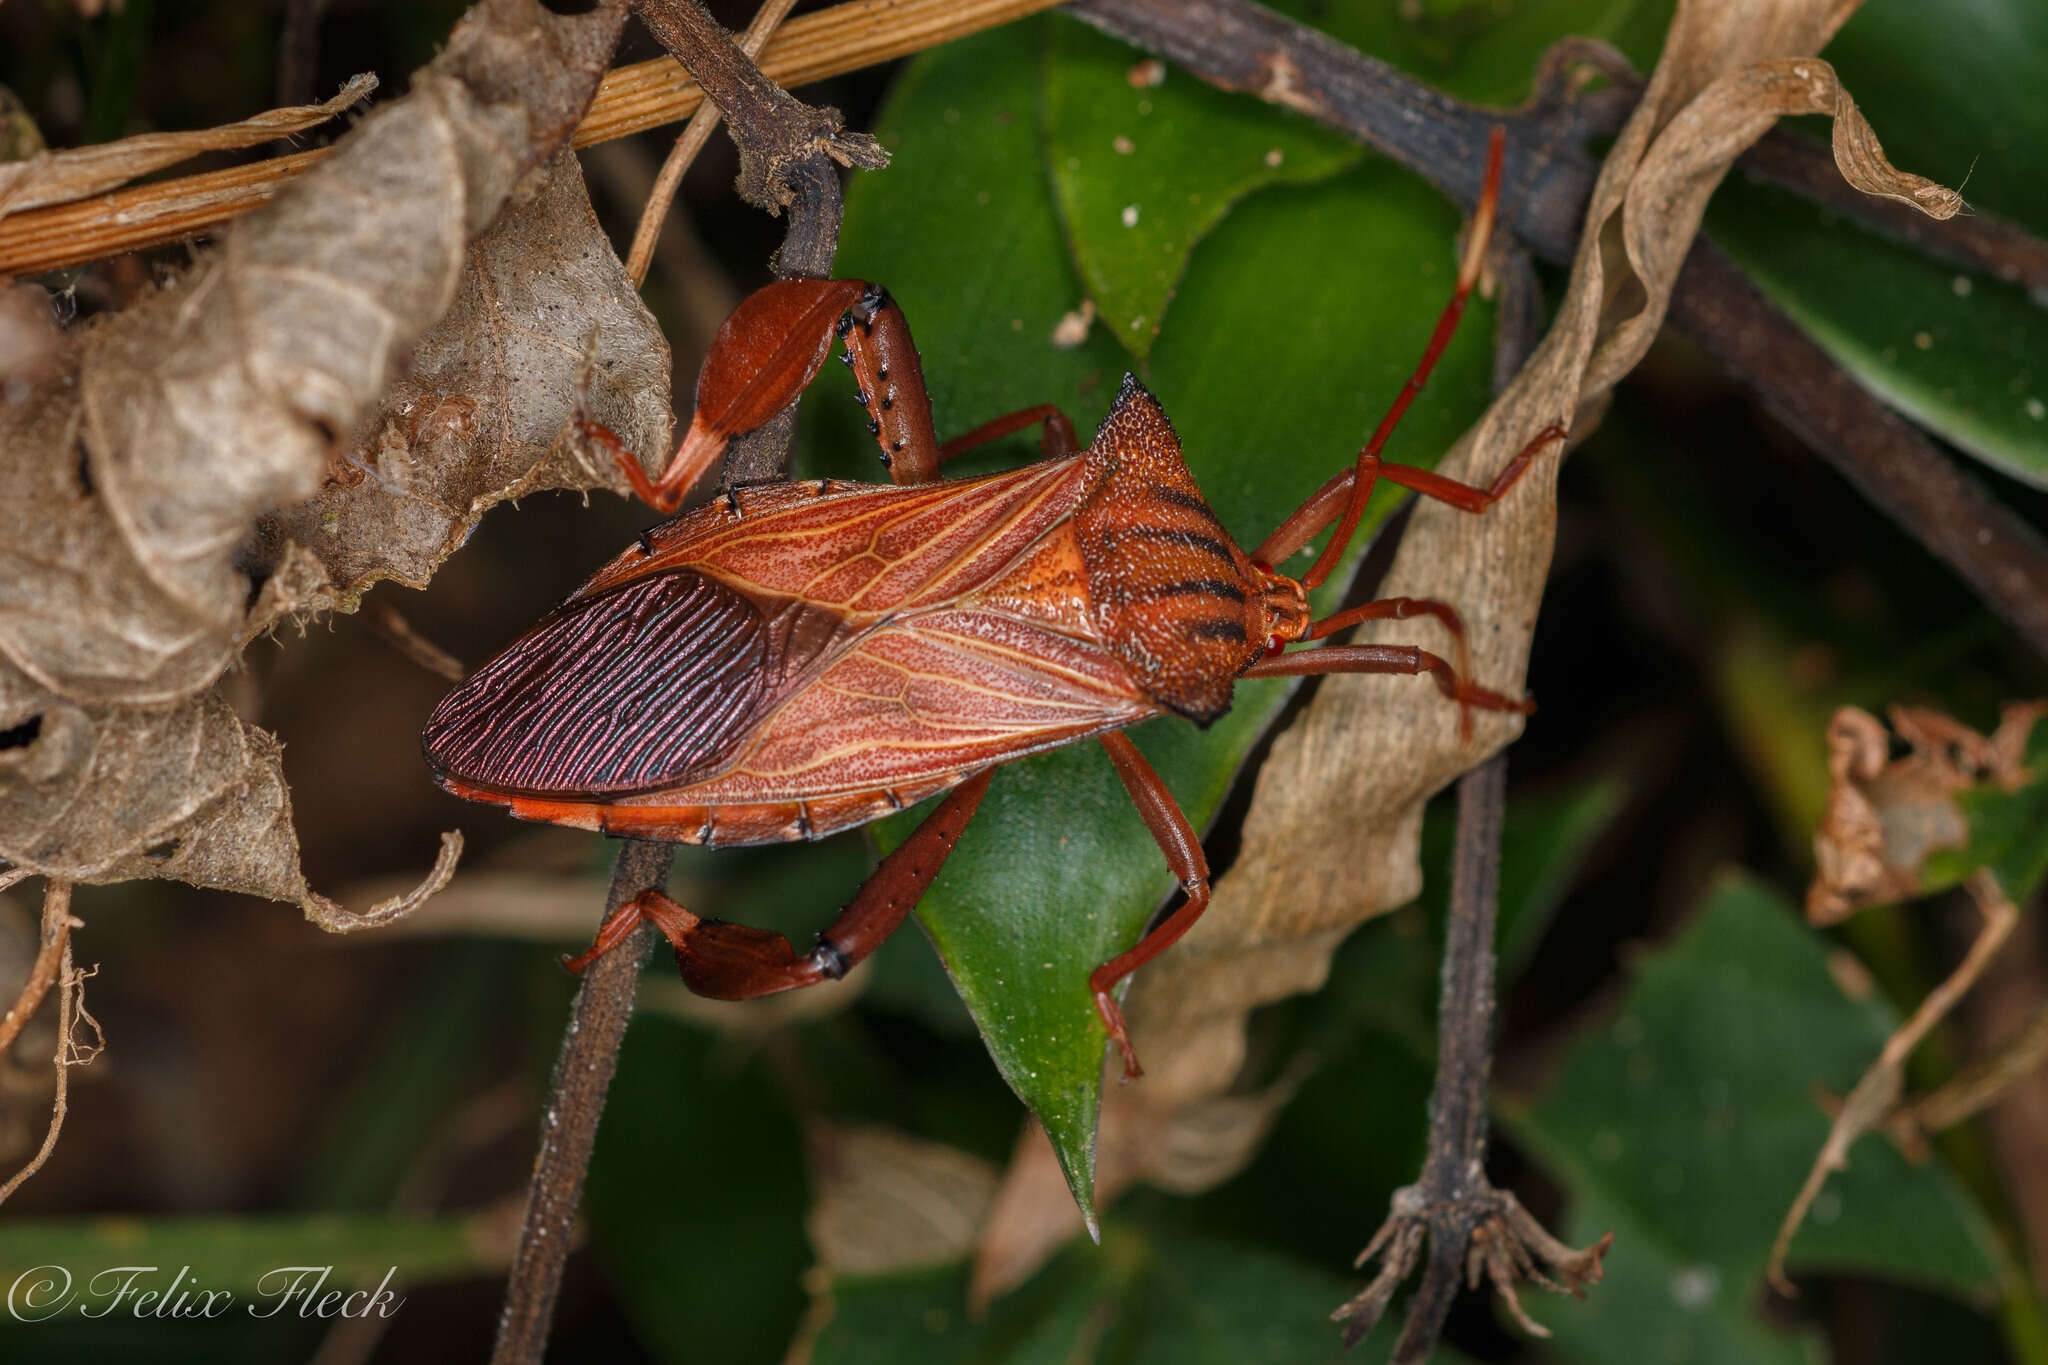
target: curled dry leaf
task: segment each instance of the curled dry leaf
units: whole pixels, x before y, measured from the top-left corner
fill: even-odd
[[[1829,769],[1832,783],[1814,839],[1817,872],[1805,902],[1810,920],[1828,926],[1867,906],[1904,900],[1931,890],[1924,869],[1931,853],[1967,847],[1971,833],[1956,796],[1986,783],[2008,793],[2039,776],[2029,774],[2022,762],[2035,722],[2048,714],[2048,702],[2009,703],[1994,734],[1987,738],[1941,712],[1895,705],[1890,712],[1896,736],[1910,747],[1907,755],[1890,759],[1890,736],[1877,718],[1853,706],[1839,709],[1828,724]]]
[[[39,154],[0,165],[0,215],[102,193],[145,174],[207,152],[242,148],[303,131],[326,121],[370,97],[379,83],[373,74],[354,75],[332,99],[319,104],[274,109],[239,122],[203,130],[144,134],[104,144]]]
[[[658,471],[671,436],[669,348],[595,219],[574,154],[565,150],[522,185],[501,217],[470,245],[453,302],[414,345],[411,365],[328,465],[321,491],[262,519],[263,559],[272,560],[295,542],[320,562],[341,609],[353,609],[365,589],[382,577],[420,588],[494,503],[545,489],[628,488],[612,466],[583,463],[559,436],[570,413],[570,388],[595,336],[588,397],[594,415]]]
[[[387,901],[364,917],[353,917],[309,889],[299,868],[297,842],[276,739],[242,719],[213,691],[170,708],[78,707],[53,698],[43,705],[33,742],[0,749],[0,852],[17,865],[53,879],[97,884],[155,876],[297,903],[326,927],[354,927],[361,919],[388,919],[447,881],[461,846],[459,835],[445,835],[441,857],[426,883],[414,893]]]
[[[1245,1057],[1245,1020],[1255,1007],[1322,985],[1334,948],[1357,923],[1411,901],[1421,886],[1417,852],[1423,802],[1519,732],[1519,718],[1479,716],[1475,743],[1461,743],[1456,710],[1410,680],[1351,674],[1322,680],[1312,704],[1278,740],[1258,776],[1237,862],[1217,884],[1209,913],[1134,984],[1126,1012],[1137,1047],[1151,1064],[1145,1083],[1105,1094],[1099,1142],[1108,1150],[1131,1128],[1160,1132],[1232,1087]],[[1829,112],[1852,125],[1836,142],[1859,186],[1945,215],[1961,202],[1891,169],[1828,65],[1812,56],[1856,7],[1852,0],[1745,0],[1741,3],[1681,3],[1640,104],[1616,140],[1593,191],[1569,283],[1549,333],[1482,419],[1437,466],[1441,474],[1483,486],[1535,434],[1554,421],[1583,426],[1654,340],[1709,197],[1731,162],[1783,114]],[[1379,596],[1428,596],[1457,604],[1470,624],[1473,675],[1511,691],[1524,671],[1553,541],[1557,455],[1547,453],[1498,505],[1477,518],[1427,500],[1419,503]],[[1000,1293],[1081,1225],[1070,1209],[1033,1218],[1041,1246],[1037,1256],[1010,1255],[1011,1279],[986,1286]],[[1358,639],[1420,644],[1413,621],[1365,626]],[[1005,1181],[1054,1190],[1028,1169],[1030,1148]],[[1019,1241],[1005,1225],[991,1223],[983,1251]],[[1098,1202],[1117,1192],[1099,1179]],[[1127,1179],[1154,1178],[1140,1166]]]
[[[163,875],[298,902],[322,926],[341,930],[387,921],[446,880],[459,842],[451,837],[420,891],[354,917],[305,888],[275,741],[234,714],[212,687],[249,637],[283,613],[333,605],[360,587],[332,584],[332,544],[257,537],[257,519],[315,495],[336,467],[340,439],[368,426],[393,379],[469,278],[488,292],[490,254],[471,247],[492,219],[542,204],[541,238],[563,233],[567,252],[610,253],[573,232],[582,192],[560,165],[536,179],[587,106],[624,22],[622,2],[579,16],[551,16],[529,0],[488,0],[466,15],[407,97],[369,115],[315,168],[231,230],[221,246],[184,277],[68,342],[52,377],[0,403],[0,500],[11,520],[0,551],[0,853],[17,866],[84,882]],[[490,433],[531,432],[551,381],[557,426],[570,409],[569,362],[525,376],[533,392],[478,391],[475,425]],[[422,518],[414,501],[383,499],[384,524],[363,516],[351,533],[408,549],[460,539],[449,518],[407,539]],[[460,403],[421,412],[417,440],[433,453],[460,458]],[[473,337],[476,346],[507,350],[506,325]],[[532,443],[505,477],[513,485],[531,477]],[[631,428],[648,404],[633,397],[614,413]],[[460,370],[443,336],[436,374]],[[489,500],[478,485],[460,511]],[[515,401],[516,417],[484,405]]]

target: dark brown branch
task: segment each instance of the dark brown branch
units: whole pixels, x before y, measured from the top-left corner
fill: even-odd
[[[1517,1282],[1526,1280],[1553,1291],[1576,1293],[1602,1278],[1602,1258],[1612,1237],[1578,1251],[1551,1237],[1509,1192],[1496,1189],[1484,1175],[1495,997],[1493,944],[1504,799],[1505,756],[1498,754],[1460,780],[1457,839],[1439,999],[1439,1049],[1427,1157],[1417,1182],[1396,1192],[1387,1218],[1358,1261],[1379,1257],[1380,1271],[1366,1289],[1332,1315],[1346,1322],[1344,1341],[1353,1346],[1372,1330],[1427,1246],[1429,1260],[1391,1357],[1392,1365],[1423,1365],[1434,1348],[1461,1283],[1483,1270],[1512,1316],[1534,1336],[1547,1333],[1524,1315],[1516,1296]]]
[[[739,192],[742,198],[774,214],[791,205],[801,191],[792,181],[798,167],[820,152],[837,164],[877,170],[887,164],[887,155],[870,135],[846,132],[838,110],[804,104],[770,81],[725,31],[693,0],[636,0],[635,11],[653,34],[688,71],[725,115],[740,156]]]
[[[1669,315],[1672,323],[1693,338],[1878,507],[1914,534],[1932,554],[1948,563],[1982,598],[2040,651],[2048,654],[2048,541],[1966,474],[1925,435],[1870,394],[1828,357],[1792,320],[1775,308],[1726,256],[1706,242],[1695,243],[1675,284]]]
[[[1499,220],[1522,242],[1552,262],[1570,262],[1599,165],[1582,146],[1597,130],[1582,125],[1582,115],[1596,111],[1612,117],[1604,104],[1509,111],[1485,109],[1444,94],[1327,36],[1246,0],[1072,0],[1066,11],[1099,29],[1159,55],[1220,88],[1255,94],[1373,147],[1423,177],[1469,211],[1476,204],[1483,180],[1489,132],[1497,123],[1507,129]]]
[[[553,1073],[520,1239],[510,1273],[492,1365],[536,1365],[542,1358],[571,1241],[598,1122],[615,1069],[618,1051],[631,1016],[639,977],[659,933],[645,923],[616,949],[600,958],[587,970],[571,1010],[571,1020]],[[665,885],[674,850],[666,843],[626,841],[616,861],[606,908],[607,917],[643,890]]]
[[[644,924],[623,945],[593,963],[575,1000],[551,1085],[520,1243],[508,1284],[492,1365],[539,1365],[545,1348],[594,1140],[644,964],[658,932]],[[813,111],[774,86],[691,0],[642,0],[638,11],[719,105],[743,156],[771,169],[775,190],[761,206],[788,210],[788,227],[774,266],[781,276],[829,276],[841,220],[842,198],[836,165],[848,162],[843,150],[872,140],[839,132],[837,113]],[[726,476],[733,483],[757,482],[785,477],[796,412],[794,403],[767,425],[736,443],[727,456]],[[664,885],[674,853],[670,844],[627,840],[615,865],[605,916],[642,891]],[[676,42],[707,64],[694,66]]]
[[[1488,127],[1503,122],[1508,136],[1501,224],[1535,254],[1554,263],[1569,263],[1596,167],[1577,142],[1613,120],[1617,106],[1603,99],[1590,114],[1546,97],[1506,116],[1467,105],[1247,0],[1075,0],[1068,9],[1093,25],[1173,60],[1204,80],[1280,103],[1384,152],[1469,208],[1475,201]],[[1671,320],[1731,368],[1767,407],[1792,424],[1818,453],[1979,592],[2042,655],[2048,655],[2048,543],[1961,472],[1943,452],[1862,390],[1705,241],[1695,241],[1672,299]],[[2023,261],[2048,254],[2047,246],[2010,227],[2001,247],[1981,232],[1967,249],[1997,255],[2028,279]]]

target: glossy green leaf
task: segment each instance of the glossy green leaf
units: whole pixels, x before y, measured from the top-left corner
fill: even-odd
[[[1831,217],[1786,194],[1736,181],[1717,196],[1706,226],[1768,293],[1864,385],[1954,444],[2036,487],[2048,487],[2048,339],[2048,300],[2030,300],[2016,287],[1948,265]],[[2048,9],[2033,0],[1963,0],[1943,5],[1883,4],[1864,6],[1825,51],[1898,165],[1962,189],[1972,205],[2009,218],[2036,233],[2048,232],[2048,188],[2039,173],[2039,148],[2048,138],[2048,104],[2039,93],[2037,73],[2048,65]]]
[[[1789,193],[1758,184],[1733,184],[1715,199],[1706,224],[1713,239],[1729,251],[1765,292],[1853,375],[1892,405],[1958,446],[2036,487],[2048,487],[2048,314],[2018,287],[1939,262],[1813,207]]]
[[[1076,24],[1052,25],[1045,79],[1046,148],[1056,203],[1080,276],[1108,331],[1141,362],[1149,353],[1194,247],[1242,197],[1268,184],[1320,180],[1358,162],[1364,149],[1274,106],[1219,90],[1180,70],[1169,70],[1156,86],[1129,75],[1145,54]]]
[[[779,1087],[757,1067],[742,1068],[729,1056],[716,1056],[713,1036],[665,1019],[641,1018],[626,1036],[591,1162],[584,1200],[596,1248],[641,1344],[661,1360],[683,1363],[778,1360],[803,1307],[800,1277],[811,1260],[802,1221],[807,1195],[802,1135]]]
[[[1252,544],[1350,457],[1417,359],[1454,278],[1457,214],[1423,185],[1381,163],[1315,185],[1274,187],[1243,201],[1194,252],[1169,325],[1153,347],[1146,380],[1176,422],[1190,467],[1224,525]],[[941,431],[956,431],[1033,402],[1060,402],[1087,433],[1105,412],[1127,358],[1100,330],[1076,350],[1054,347],[1051,329],[1081,293],[1044,172],[1036,124],[1038,31],[1025,24],[925,54],[906,71],[879,123],[896,159],[888,176],[859,179],[851,192],[838,269],[889,283],[917,333]],[[1165,864],[1099,749],[1088,745],[1005,767],[919,913],[1005,1077],[1051,1132],[1083,1211],[1089,1211],[1103,1036],[1085,981],[1092,967],[1132,944],[1173,885]],[[1169,718],[1132,731],[1198,829],[1211,820],[1240,764],[1286,697],[1284,684],[1240,685],[1234,711],[1205,732]],[[1470,319],[1393,443],[1395,458],[1428,465],[1483,408],[1489,315],[1482,306]],[[809,426],[822,452],[813,468],[873,467],[873,449],[842,373],[817,386]],[[1030,443],[1012,439],[969,469],[995,467],[1031,457]],[[885,846],[906,836],[909,817],[879,827]]]
[[[832,1312],[811,1348],[812,1365],[881,1365],[913,1360],[931,1365],[1238,1365],[1242,1362],[1338,1362],[1376,1358],[1370,1343],[1359,1356],[1348,1355],[1327,1315],[1352,1292],[1344,1278],[1267,1253],[1172,1229],[1140,1230],[1121,1222],[1108,1231],[1101,1248],[1070,1248],[1026,1286],[997,1303],[983,1321],[970,1320],[966,1310],[967,1267],[957,1264],[879,1276],[838,1276],[828,1284]]]
[[[1509,1116],[1510,1132],[1570,1186],[1585,1212],[1572,1223],[1580,1237],[1616,1230],[1608,1284],[1580,1304],[1534,1307],[1574,1360],[1642,1360],[1639,1297],[1611,1290],[1632,1283],[1662,1307],[1657,1334],[1674,1342],[1669,1359],[1741,1359],[1735,1344],[1749,1338],[1759,1280],[1775,1231],[1829,1129],[1814,1088],[1845,1093],[1877,1053],[1896,1016],[1875,1000],[1852,1001],[1832,982],[1825,941],[1802,926],[1792,906],[1759,883],[1731,876],[1720,883],[1680,942],[1644,961],[1628,996],[1607,1026],[1581,1039],[1536,1108]],[[1794,1270],[1847,1272],[1915,1282],[1965,1297],[1996,1293],[2000,1251],[1984,1217],[1942,1165],[1911,1166],[1883,1137],[1860,1140],[1790,1248]]]

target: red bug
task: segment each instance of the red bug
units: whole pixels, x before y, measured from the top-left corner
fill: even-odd
[[[1495,130],[1484,191],[1454,293],[1414,374],[1359,456],[1248,556],[1203,502],[1159,404],[1130,376],[1089,448],[1079,452],[1072,423],[1051,405],[1021,410],[940,445],[906,320],[884,290],[859,280],[783,280],[748,297],[721,328],[701,371],[696,414],[666,475],[652,483],[622,449],[619,463],[643,500],[668,513],[733,439],[765,423],[803,391],[840,336],[895,486],[826,480],[736,489],[649,533],[439,704],[422,741],[437,781],[452,794],[504,806],[517,816],[635,837],[731,846],[821,838],[951,791],[803,955],[778,934],[698,916],[655,889],[626,904],[569,965],[579,971],[647,919],[669,938],[688,987],[711,998],[746,998],[842,977],[900,925],[939,871],[1001,762],[1092,738],[1102,743],[1187,896],[1172,915],[1089,976],[1096,1005],[1131,1077],[1140,1073],[1112,987],[1181,936],[1208,904],[1208,871],[1196,832],[1122,729],[1168,711],[1205,724],[1226,710],[1237,678],[1346,672],[1427,673],[1464,709],[1529,711],[1529,704],[1476,685],[1441,657],[1412,646],[1366,645],[1283,651],[1368,619],[1434,615],[1464,644],[1458,613],[1436,600],[1391,598],[1311,621],[1306,596],[1338,563],[1378,477],[1476,513],[1499,499],[1562,428],[1543,431],[1484,489],[1379,460],[1379,451],[1447,344],[1475,281],[1498,194],[1502,134]],[[1038,423],[1045,460],[994,476],[943,482],[939,466],[960,451]],[[1337,533],[1300,581],[1272,571],[1334,520]]]

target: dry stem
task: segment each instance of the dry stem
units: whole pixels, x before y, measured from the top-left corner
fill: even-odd
[[[90,1062],[103,1047],[97,1040],[88,1050],[74,1045],[74,1029],[78,1023],[88,1023],[99,1038],[98,1024],[83,1008],[82,981],[92,973],[74,969],[69,932],[79,924],[69,915],[71,884],[53,879],[46,886],[42,925],[42,948],[21,1000],[7,1018],[12,1030],[17,1030],[32,1012],[50,983],[44,967],[46,959],[54,958],[59,993],[57,1037],[55,1054],[56,1080],[51,1121],[44,1140],[36,1154],[0,1188],[0,1205],[45,1164],[57,1143],[68,1109],[68,1074],[70,1067]],[[23,1005],[32,991],[35,1000]],[[13,1031],[5,1039],[11,1043]]]
[[[627,271],[637,285],[644,282],[654,254],[657,237],[685,173],[724,117],[718,105],[707,100],[698,107],[663,163],[635,231],[626,262]],[[750,58],[757,58],[796,0],[766,0],[739,40],[740,49]]]
[[[169,242],[208,230],[269,201],[286,180],[305,172],[328,152],[316,149],[0,218],[0,275],[35,274]],[[761,72],[781,87],[800,85],[897,58],[1049,8],[1056,0],[853,0],[833,8],[799,17],[782,26],[762,56]],[[704,101],[704,91],[672,58],[664,57],[616,69],[607,75],[571,141],[578,149],[689,117]]]

